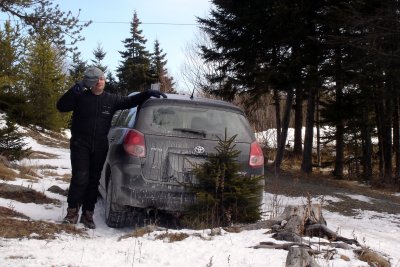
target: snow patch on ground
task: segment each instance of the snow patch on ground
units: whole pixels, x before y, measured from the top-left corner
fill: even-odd
[[[107,227],[104,220],[104,203],[100,200],[96,206],[94,217],[97,226],[96,230],[88,230],[88,238],[66,234],[60,234],[55,240],[15,239],[0,238],[0,266],[4,267],[9,266],[15,267],[22,266],[91,266],[95,267],[108,266],[141,266],[145,267],[168,266],[180,267],[187,266],[216,266],[220,267],[267,266],[279,267],[284,265],[288,252],[284,250],[256,249],[251,248],[261,242],[269,241],[280,242],[272,239],[270,234],[266,234],[267,229],[229,233],[222,230],[221,235],[211,236],[209,229],[198,231],[185,229],[177,231],[169,229],[168,232],[186,233],[190,236],[182,241],[170,243],[165,240],[160,240],[156,237],[167,230],[156,231],[138,238],[132,237],[120,240],[118,238],[133,232],[133,227],[114,229]],[[65,216],[66,202],[66,197],[48,192],[48,188],[53,185],[57,185],[64,189],[68,187],[67,183],[60,180],[58,176],[63,174],[70,173],[69,150],[41,145],[27,136],[26,140],[33,149],[57,155],[55,159],[45,159],[23,160],[19,164],[42,166],[42,178],[35,182],[19,179],[8,183],[30,187],[51,197],[60,200],[60,205],[46,204],[22,203],[8,199],[0,198],[0,206],[11,208],[28,216],[35,220],[58,222]],[[400,237],[399,221],[400,215],[359,210],[353,218],[324,210],[323,213],[329,228],[348,238],[356,238],[361,243],[390,257],[393,267],[400,267],[400,254],[398,248]],[[280,213],[288,205],[297,205],[306,204],[308,200],[302,197],[290,197],[265,193],[262,208],[265,219]],[[319,257],[317,261],[322,267],[333,267],[368,266],[367,263],[359,261],[351,250],[338,249],[338,254],[331,262]],[[314,203],[323,203],[327,201],[337,202],[342,200],[333,196],[321,196],[310,199]],[[347,195],[356,199],[369,202],[371,199],[357,195]],[[44,175],[46,166],[50,166],[55,175]],[[343,261],[339,255],[346,255],[351,261]],[[82,229],[83,225],[78,223],[76,227]]]

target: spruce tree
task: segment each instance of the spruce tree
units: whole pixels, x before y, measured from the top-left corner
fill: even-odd
[[[13,88],[19,79],[19,67],[18,63],[20,59],[20,51],[18,51],[21,41],[20,36],[18,32],[18,28],[11,27],[10,22],[6,21],[3,28],[0,27],[0,76],[0,93],[11,93]]]
[[[65,119],[56,109],[55,104],[61,94],[65,89],[66,78],[63,72],[63,58],[44,35],[39,35],[34,37],[28,51],[28,55],[26,61],[26,66],[25,77],[27,94],[29,101],[26,105],[26,111],[25,115],[30,123],[46,129],[54,130],[58,130],[65,125]]]
[[[100,43],[99,43],[97,47],[93,50],[93,54],[95,58],[96,59],[92,60],[93,66],[94,66],[100,69],[105,73],[106,73],[108,68],[103,63],[103,61],[107,53],[104,51]]]
[[[72,63],[68,71],[70,80],[69,83],[72,84],[82,79],[83,78],[83,74],[87,66],[87,62],[82,60],[81,57],[81,53],[79,52],[74,52],[72,56]]]
[[[234,223],[250,223],[259,220],[261,215],[260,211],[262,184],[261,186],[262,176],[247,176],[240,174],[240,165],[236,159],[241,152],[235,148],[235,141],[236,135],[228,138],[226,133],[225,138],[219,140],[216,148],[216,153],[209,155],[205,163],[195,166],[193,171],[197,179],[197,183],[187,186],[195,195],[196,200],[194,205],[189,206],[182,220],[184,224],[190,227],[196,228],[228,226]]]
[[[160,47],[160,44],[158,40],[155,40],[154,45],[154,51],[151,58],[152,59],[151,66],[151,70],[152,74],[157,81],[160,85],[160,91],[164,92],[165,93],[176,93],[176,92],[173,87],[174,85],[173,78],[168,75],[168,71],[166,67],[167,63],[167,60],[165,59],[166,55]]]
[[[21,82],[23,77],[21,76],[22,71],[21,62],[23,58],[22,52],[23,52],[24,43],[22,38],[19,33],[19,27],[13,28],[8,21],[4,23],[4,27],[0,27],[0,100],[0,109],[13,114],[16,116],[20,113],[19,107],[27,101],[22,91]]]
[[[20,159],[29,152],[30,148],[25,148],[26,144],[24,141],[24,136],[16,130],[16,126],[7,116],[5,128],[0,128],[0,155],[4,156],[9,160],[18,160]]]
[[[135,10],[130,31],[131,36],[127,38],[123,41],[126,51],[120,51],[122,58],[121,64],[117,69],[117,76],[119,80],[119,92],[124,95],[136,91],[144,91],[153,83],[157,80],[151,75],[150,62],[151,54],[146,49],[145,45],[147,41],[142,34],[142,30],[138,29],[141,23]]]
[[[106,76],[106,80],[105,91],[112,93],[119,94],[120,92],[118,90],[118,84],[115,78],[112,73],[113,72],[108,72]]]

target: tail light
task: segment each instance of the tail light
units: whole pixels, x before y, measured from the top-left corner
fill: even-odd
[[[264,159],[263,152],[261,147],[256,140],[251,144],[250,151],[249,165],[254,168],[258,167],[262,167],[264,164]]]
[[[145,157],[145,142],[144,135],[140,132],[136,130],[129,130],[125,136],[123,144],[124,149],[129,155],[137,157]]]

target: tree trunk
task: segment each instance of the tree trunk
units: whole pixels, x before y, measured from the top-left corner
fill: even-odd
[[[302,171],[306,172],[307,173],[311,173],[312,171],[312,157],[313,135],[314,120],[315,106],[315,101],[316,89],[313,85],[309,91],[308,99],[307,104],[306,127],[305,133],[304,144],[303,157],[301,167]]]
[[[369,124],[369,118],[368,120],[369,115],[368,108],[364,106],[362,114],[363,118],[363,123],[361,128],[362,144],[362,151],[363,179],[369,181],[371,180],[372,174],[372,160],[371,162],[372,155],[372,151],[371,130]]]
[[[318,88],[317,92],[316,101],[316,122],[317,140],[317,166],[320,167],[321,167],[321,143],[320,126],[320,109],[319,105],[320,97],[320,91]]]
[[[333,174],[336,178],[341,179],[343,178],[344,162],[344,145],[345,147],[344,140],[344,124],[342,120],[341,120],[336,123],[336,129],[335,138],[336,142],[335,147],[336,154],[335,159],[335,165],[334,169]]]
[[[379,163],[379,178],[381,183],[383,181],[384,173],[384,158],[383,153],[384,149],[383,144],[383,119],[384,115],[383,102],[383,94],[380,92],[383,90],[378,89],[376,90],[375,99],[375,105],[376,123],[377,127],[378,143],[378,150],[377,154]]]
[[[322,206],[318,204],[312,204],[310,205],[290,206],[286,206],[284,210],[275,220],[280,221],[287,221],[283,228],[283,231],[288,232],[294,233],[303,237],[305,229],[305,224],[327,224],[322,214]]]
[[[344,132],[345,128],[343,118],[340,114],[336,122],[335,143],[335,150],[336,154],[335,159],[335,164],[333,174],[336,178],[341,179],[343,178],[344,164],[344,145],[345,147],[344,138]],[[339,107],[343,106],[343,91],[344,83],[343,79],[342,58],[342,53],[339,48],[335,50],[335,79],[336,83],[335,90],[335,97],[336,105]]]
[[[293,154],[296,156],[301,156],[302,152],[302,137],[303,117],[303,91],[301,88],[297,88],[296,90],[296,94],[295,103],[296,101],[295,110],[295,124],[294,139],[294,143]]]
[[[395,153],[395,177],[397,181],[400,177],[400,139],[399,110],[399,94],[397,90],[394,90],[393,105],[393,149]]]
[[[289,247],[289,252],[286,259],[285,267],[320,267],[320,265],[316,263],[316,262],[313,257],[311,257],[308,251],[308,249],[299,247]]]
[[[275,161],[275,175],[279,175],[280,171],[280,166],[282,162],[288,130],[290,119],[291,110],[292,108],[294,91],[293,89],[289,89],[287,93],[284,116],[282,123],[282,131],[279,138],[278,143],[277,151]]]
[[[276,89],[273,90],[274,93],[273,98],[274,96],[275,108],[276,126],[276,132],[277,148],[280,139],[282,127],[281,126],[281,111],[280,98],[279,91]]]
[[[384,161],[384,182],[389,185],[393,183],[392,179],[393,175],[392,173],[393,169],[392,158],[392,118],[393,114],[392,101],[392,97],[391,90],[385,90],[384,95],[385,93],[385,107],[384,105],[385,114],[383,124],[383,145],[384,153],[383,151]]]

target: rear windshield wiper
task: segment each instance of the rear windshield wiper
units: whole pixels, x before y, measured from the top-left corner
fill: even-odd
[[[198,130],[189,128],[174,128],[171,130],[178,131],[179,131],[187,133],[191,133],[199,135],[203,135],[201,136],[206,137],[206,132],[202,130]]]

